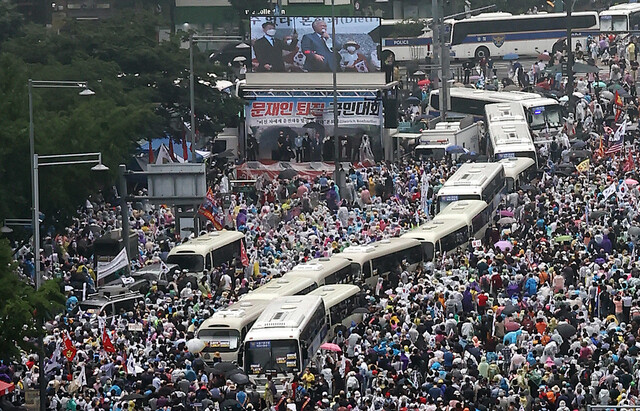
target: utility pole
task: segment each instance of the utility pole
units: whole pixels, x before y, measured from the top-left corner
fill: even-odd
[[[440,119],[445,120],[448,109],[448,99],[449,59],[449,46],[447,42],[444,24],[444,1],[432,0],[433,30],[432,28],[433,38],[433,53],[432,66],[436,68],[436,76],[440,81],[433,85],[440,90],[439,95]]]
[[[446,28],[444,22],[444,0],[441,0],[441,13],[439,13],[439,28],[440,34],[439,34],[441,57],[441,79],[442,83],[440,87],[440,111],[442,120],[446,122],[446,115],[448,111],[449,95],[449,86],[450,68],[449,64],[450,60],[450,49],[449,51],[450,44],[447,38]]]
[[[574,3],[574,0],[566,0],[564,1],[567,12],[567,25],[566,30],[567,42],[566,40],[567,48],[567,81],[566,92],[571,102],[574,87],[573,70],[573,63],[572,40],[572,34],[571,15]]]
[[[432,61],[431,59],[432,74],[435,72],[435,76],[432,75],[433,86],[435,87],[439,87],[438,79],[440,78],[439,64],[440,46],[440,32],[438,24],[438,17],[439,13],[438,0],[432,0]]]

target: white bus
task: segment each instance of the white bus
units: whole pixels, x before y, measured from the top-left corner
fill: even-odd
[[[309,260],[308,262],[295,266],[292,270],[284,274],[283,278],[298,277],[311,279],[319,285],[332,284],[347,284],[352,282],[351,267],[349,262],[342,258],[333,256],[328,258],[321,258]]]
[[[487,104],[485,108],[487,123],[488,138],[486,147],[487,155],[494,160],[500,160],[505,158],[520,157],[531,158],[537,163],[537,158],[536,149],[533,142],[525,116],[524,110],[520,104],[516,103],[497,103],[493,104]]]
[[[386,52],[392,53],[394,61],[403,62],[417,60],[423,60],[432,54],[432,40],[431,31],[427,28],[428,20],[419,20],[415,21],[407,20],[397,20],[383,19],[381,22],[380,33],[383,55]],[[395,27],[398,24],[420,24],[424,25],[421,34],[413,37],[399,37],[394,35]]]
[[[496,210],[506,190],[506,185],[504,169],[502,165],[498,163],[464,163],[456,171],[444,184],[437,192],[436,205],[436,214],[443,210],[450,204],[455,201],[466,200],[481,200],[490,205],[491,212]]]
[[[422,246],[424,262],[434,262],[438,253],[450,252],[464,246],[473,238],[482,239],[493,214],[488,204],[480,200],[464,200],[454,202],[450,204],[432,220],[402,235],[401,238],[410,238],[419,240]]]
[[[276,377],[290,376],[301,372],[310,362],[325,339],[328,329],[325,305],[321,297],[317,296],[306,295],[302,296],[283,297],[274,299],[265,309],[246,336],[244,343],[244,357],[243,366],[246,373],[258,383],[260,378],[270,374]]]
[[[233,261],[239,259],[241,254],[241,244],[244,240],[244,234],[236,231],[228,231],[224,230],[209,233],[190,240],[177,246],[170,250],[167,259],[167,263],[176,264],[182,269],[186,269],[192,273],[200,274],[206,269],[210,271],[213,267],[218,267],[225,263],[231,265]]]
[[[505,172],[505,177],[507,192],[513,192],[518,190],[520,186],[529,182],[534,178],[537,171],[536,163],[530,158],[516,158],[508,158],[500,160],[499,163],[502,164]]]
[[[239,358],[240,348],[247,333],[259,316],[269,303],[269,300],[243,300],[232,304],[225,308],[215,312],[211,317],[202,322],[196,333],[196,337],[205,342],[205,347],[202,354],[203,359],[208,362],[213,362],[215,352],[219,352],[223,361],[228,361],[241,363],[241,358]]]
[[[362,314],[353,312],[358,308],[365,307],[360,295],[361,290],[358,286],[347,284],[323,285],[307,295],[321,296],[324,302],[327,318],[328,329],[327,340],[331,341],[336,334],[336,325],[347,328],[351,327],[352,322],[359,323],[362,319]]]
[[[552,138],[563,126],[562,110],[560,104],[554,99],[543,97],[536,93],[519,92],[515,91],[509,92],[488,91],[458,87],[451,87],[450,92],[451,102],[449,112],[455,114],[473,116],[475,121],[485,120],[485,108],[487,104],[512,102],[522,104],[535,143],[543,143],[550,142]],[[439,90],[433,90],[429,97],[428,114],[436,117],[440,116],[439,107]]]
[[[270,300],[277,297],[282,296],[304,295],[318,288],[319,284],[314,281],[313,279],[300,277],[283,277],[274,279],[244,295],[240,301]]]
[[[336,256],[349,260],[352,268],[352,276],[355,281],[359,281],[372,287],[376,284],[379,277],[383,277],[399,267],[401,263],[405,263],[409,265],[410,270],[415,268],[418,264],[422,262],[422,254],[419,242],[411,239],[391,238],[364,245],[350,246],[346,248]]]
[[[536,56],[546,51],[552,53],[560,47],[560,41],[566,38],[567,17],[566,13],[545,13],[521,15],[513,15],[509,13],[499,12],[497,13],[484,13],[468,18],[460,20],[449,19],[445,21],[446,28],[451,46],[451,56],[458,59],[487,57],[491,56],[500,57],[513,53],[523,56]],[[578,40],[584,48],[588,35],[597,36],[600,30],[598,12],[573,12],[571,18],[572,34],[575,45]]]
[[[636,32],[640,30],[640,3],[625,3],[611,6],[608,10],[601,11],[599,16],[600,20],[600,30],[602,34],[613,33],[619,33],[626,34],[630,32]]]

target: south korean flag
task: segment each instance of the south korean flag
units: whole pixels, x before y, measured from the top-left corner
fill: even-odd
[[[303,68],[306,58],[306,56],[300,51],[299,51],[294,55],[293,60],[293,64],[301,69]]]
[[[362,60],[355,64],[356,71],[359,72],[367,72],[369,71],[365,61],[363,60]]]

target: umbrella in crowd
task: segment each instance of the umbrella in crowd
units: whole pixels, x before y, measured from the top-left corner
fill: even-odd
[[[515,60],[519,59],[519,55],[516,53],[508,53],[503,56],[504,61],[505,60]]]
[[[339,352],[343,351],[342,350],[337,344],[329,343],[325,343],[320,346],[320,349],[328,351]]]
[[[512,217],[503,217],[498,220],[498,224],[502,225],[506,225],[515,223],[516,221],[517,220]]]

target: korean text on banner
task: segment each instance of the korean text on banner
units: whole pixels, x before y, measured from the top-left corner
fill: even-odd
[[[116,257],[112,260],[106,263],[98,262],[97,270],[98,270],[97,276],[98,280],[99,280],[129,265],[129,260],[127,254],[126,248],[123,248]]]
[[[314,122],[324,126],[333,126],[333,108],[331,98],[314,98],[312,102],[304,99],[286,97],[288,98],[264,98],[253,101],[247,107],[246,114],[247,122],[250,127],[269,126],[279,126],[301,127],[310,122]],[[352,99],[347,101],[338,101],[338,120],[340,125],[368,125],[379,126],[381,121],[381,106],[379,101],[360,99]]]

